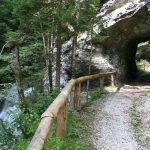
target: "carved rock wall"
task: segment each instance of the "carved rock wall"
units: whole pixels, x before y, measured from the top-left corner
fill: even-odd
[[[116,60],[111,62],[118,72],[120,80],[124,80],[131,79],[135,78],[137,70],[136,68],[135,57],[137,49],[137,44],[144,41],[149,41],[150,39],[150,0],[111,0],[104,3],[98,16],[103,18],[105,28],[107,28],[109,33],[109,37],[102,42],[100,43],[103,45],[104,51],[112,51],[109,53],[113,53],[112,57],[111,55],[111,60]]]

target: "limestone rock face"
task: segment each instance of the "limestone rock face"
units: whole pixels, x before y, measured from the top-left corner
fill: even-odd
[[[79,77],[84,76],[89,74],[89,68],[91,51],[91,47],[90,42],[89,44],[90,39],[87,33],[81,33],[78,38],[78,48],[76,51],[76,68],[75,66],[76,72],[76,78]],[[93,49],[91,64],[91,74],[95,74],[97,73],[110,71],[114,70],[114,68],[110,63],[110,57],[109,59],[110,54],[107,54],[103,55],[101,45],[93,45],[92,49]],[[61,59],[62,59],[61,63],[62,67],[61,68],[61,80],[60,78],[61,84],[61,88],[63,88],[71,77],[71,52],[73,40],[71,37],[71,39],[63,44],[62,49],[62,54]],[[44,87],[44,91],[48,93],[49,91],[49,87],[48,70],[46,69],[45,77],[44,77],[43,81]],[[56,74],[55,69],[55,60],[53,63],[53,85],[55,85]],[[54,60],[56,57],[56,47],[54,50]],[[97,82],[96,85],[99,85],[99,82]],[[92,84],[95,88],[95,84],[96,83]]]
[[[104,40],[93,45],[94,47],[91,65],[91,74],[102,72],[111,71],[115,69],[118,73],[118,77],[123,80],[134,77],[136,73],[135,55],[137,50],[137,44],[144,41],[150,40],[150,0],[102,0],[102,5],[100,9],[100,13],[96,16],[103,19],[104,23],[104,27],[108,30],[108,38]],[[88,74],[89,64],[89,60],[90,52],[91,48],[89,43],[90,39],[87,37],[89,33],[82,33],[78,38],[78,46],[76,58],[77,59],[76,66],[76,77],[83,76]],[[62,55],[62,60],[61,81],[61,86],[63,87],[71,77],[71,58],[72,38],[70,40],[63,44]],[[44,87],[48,88],[49,85],[47,73],[44,80]],[[55,65],[54,63],[53,74],[54,84],[55,82]],[[97,27],[93,30],[97,33],[101,30]],[[56,52],[56,48],[54,52]]]
[[[102,42],[103,47],[105,52],[108,52],[112,54],[111,57],[112,62],[111,62],[116,69],[119,75],[120,79],[124,80],[125,79],[131,79],[135,77],[137,69],[136,68],[135,57],[137,49],[137,45],[141,42],[148,41],[150,40],[150,0],[109,0],[102,5],[99,14],[97,16],[102,18],[104,22],[104,27],[108,29],[109,37],[103,41]]]

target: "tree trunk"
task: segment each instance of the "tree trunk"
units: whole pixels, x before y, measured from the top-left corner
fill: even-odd
[[[61,67],[61,55],[62,43],[61,36],[58,35],[57,37],[57,41],[56,45],[57,47],[56,62],[56,89],[57,87],[59,91],[60,89],[60,81]]]
[[[91,42],[90,40],[91,49],[89,59],[89,63],[88,72],[90,76],[91,73],[92,59],[93,51],[93,46],[92,42],[93,34],[93,25],[91,25]],[[89,88],[90,82],[88,79],[87,84],[87,100],[88,102]]]
[[[51,92],[53,89],[52,76],[52,60],[51,47],[51,41],[50,37],[51,39],[49,32],[47,38],[48,39],[47,44],[48,60],[47,64],[49,65],[47,65],[48,71],[49,85],[49,91]]]
[[[75,71],[76,65],[76,56],[77,42],[77,34],[76,33],[74,34],[73,43],[72,53],[71,62],[71,72],[72,78],[75,78],[76,74],[76,69]]]
[[[56,27],[56,37],[57,35],[56,40],[57,53],[56,56],[56,85],[55,83],[56,89],[57,87],[59,91],[60,89],[60,84],[61,68],[61,58],[62,42],[62,31],[63,33],[62,28],[62,20],[58,20]],[[58,4],[58,14],[60,17],[62,12],[63,13],[61,9],[61,8],[63,4],[63,2],[62,4],[63,0],[59,0],[57,6]]]
[[[25,100],[23,85],[22,75],[21,73],[21,69],[19,55],[19,49],[15,46],[12,52],[13,54],[13,65],[12,67],[16,81],[17,88],[18,90],[18,94],[21,101],[21,106],[23,110],[25,110],[23,109],[27,110],[27,104]]]
[[[17,47],[15,47],[12,52],[13,52],[13,69],[15,77],[18,90],[18,93],[20,98],[24,98],[23,82],[22,79],[21,70],[19,56],[19,51]]]
[[[46,57],[47,54],[46,41],[43,29],[43,26],[41,22],[40,24],[41,32],[43,44],[44,50],[44,56]]]

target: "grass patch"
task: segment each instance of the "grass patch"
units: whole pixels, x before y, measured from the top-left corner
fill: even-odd
[[[98,99],[99,97],[100,99],[101,93],[99,88],[96,88],[96,89],[89,91],[89,99],[90,101],[94,101]]]
[[[89,144],[86,140],[86,138],[90,132],[86,125],[87,121],[82,118],[82,119],[73,111],[69,111],[68,114],[67,130],[67,134],[65,138],[60,138],[56,137],[56,132],[55,134],[56,127],[54,124],[53,127],[51,134],[48,139],[45,150],[90,150],[89,148]],[[83,134],[87,136],[81,139],[81,137]]]
[[[135,104],[131,109],[130,111],[131,119],[131,123],[134,129],[135,136],[138,143],[143,146],[146,147],[150,146],[149,145],[148,143],[150,143],[150,137],[145,136],[144,133],[143,129],[142,128],[142,120],[141,120],[139,112],[138,113],[137,108]]]
[[[142,127],[142,121],[140,117],[139,112],[137,110],[135,104],[131,109],[131,123],[134,129],[135,135],[136,138],[139,143],[143,142],[141,140],[142,138],[140,137],[144,136],[142,134],[142,130],[141,125]]]
[[[4,135],[8,135],[10,137],[4,136],[1,137],[6,145],[1,149],[4,150],[10,149],[15,150],[25,150],[31,141],[32,138],[38,126],[40,120],[40,116],[43,112],[48,106],[54,100],[58,94],[57,90],[54,90],[52,94],[50,95],[45,95],[42,93],[37,92],[39,91],[35,91],[28,97],[28,101],[30,102],[29,112],[25,114],[22,113],[18,114],[18,115],[13,123],[14,128],[6,130],[5,129]],[[64,138],[60,138],[56,137],[56,124],[54,124],[51,130],[51,134],[47,141],[45,150],[90,150],[89,146],[89,142],[87,142],[87,140],[90,134],[90,130],[88,127],[88,123],[86,119],[82,117],[77,113],[75,111],[69,110],[68,112],[67,133],[66,137]],[[13,136],[13,129],[16,128],[20,131],[21,131],[22,135],[20,138],[16,137]],[[94,98],[97,97],[94,93]]]

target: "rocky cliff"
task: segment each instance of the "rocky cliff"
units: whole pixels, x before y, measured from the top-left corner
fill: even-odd
[[[109,37],[102,42],[101,43],[103,46],[103,50],[112,54],[111,57],[111,62],[117,71],[119,75],[119,78],[123,80],[126,79],[133,79],[136,75],[137,70],[136,68],[135,57],[137,49],[137,44],[138,44],[145,41],[149,41],[150,39],[150,0],[108,0],[110,1],[105,1],[101,7],[100,12],[97,16],[103,19],[103,21],[104,27],[108,30],[109,36]]]
[[[92,74],[104,71],[110,71],[115,69],[117,71],[118,79],[123,81],[135,78],[137,71],[135,60],[135,57],[138,43],[145,41],[150,41],[150,0],[102,0],[99,14],[96,16],[103,20],[104,29],[108,34],[106,39],[102,41],[96,41],[93,50],[92,62],[91,73]],[[78,47],[76,57],[77,61],[76,66],[76,77],[83,76],[88,74],[88,69],[90,52],[91,48],[89,42],[88,33],[84,33],[78,36]],[[69,42],[64,43],[63,48],[62,58],[61,85],[63,87],[71,77],[70,74],[71,54],[72,40],[71,38]],[[104,31],[100,29],[100,31],[97,27],[93,30],[101,35]],[[46,87],[48,87],[48,78],[46,74],[44,81]],[[55,72],[53,72],[53,78],[55,81]]]

